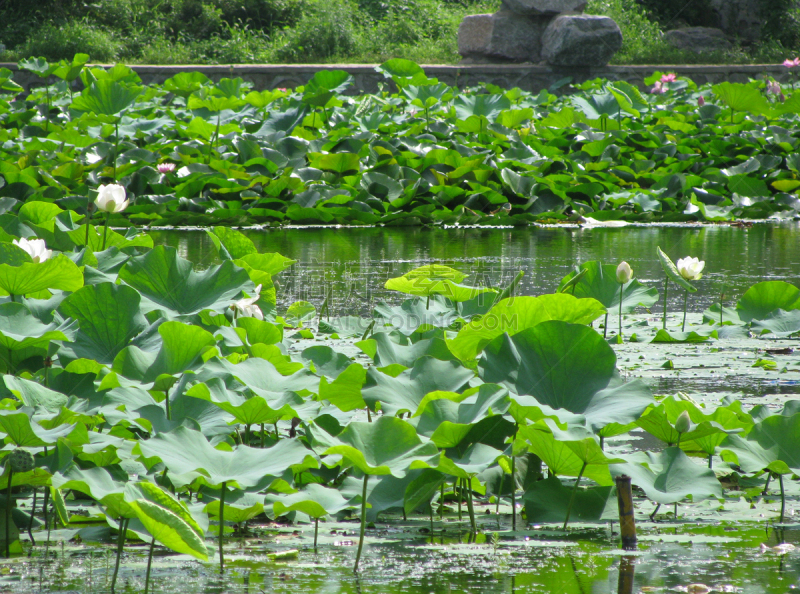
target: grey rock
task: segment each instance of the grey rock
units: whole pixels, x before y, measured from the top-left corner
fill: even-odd
[[[542,37],[542,58],[552,65],[574,67],[586,67],[606,65],[614,54],[619,50],[622,44],[622,34],[618,25],[610,17],[594,15],[562,15],[551,20]]]
[[[515,13],[528,16],[547,15],[555,15],[564,13],[581,12],[585,9],[588,0],[503,0],[503,6],[509,10]]]
[[[730,36],[735,36],[746,42],[754,42],[760,40],[762,20],[760,13],[761,0],[710,0],[711,9],[714,14],[714,21],[717,27]]]
[[[725,35],[723,31],[717,28],[703,27],[690,27],[671,30],[664,34],[665,41],[674,47],[691,51],[695,53],[701,53],[713,51],[730,49],[732,45]]]
[[[506,62],[540,61],[541,47],[541,39],[550,17],[525,17],[506,10],[502,10],[494,14],[473,15],[465,17],[459,27],[458,36],[458,48],[459,54],[473,62],[499,61]]]

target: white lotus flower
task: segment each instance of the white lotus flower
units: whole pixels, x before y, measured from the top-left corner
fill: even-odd
[[[259,300],[262,286],[261,284],[256,287],[255,292],[253,297],[243,298],[234,302],[231,307],[238,317],[251,317],[260,320],[264,320],[263,312],[260,309],[255,303]]]
[[[101,185],[97,188],[98,194],[95,203],[98,209],[110,213],[116,213],[121,212],[127,208],[129,202],[126,198],[126,191],[124,187],[118,184],[110,184],[108,185]]]
[[[27,252],[31,257],[34,263],[40,263],[49,259],[52,255],[52,250],[47,249],[46,246],[45,240],[39,239],[33,239],[29,240],[21,237],[19,240],[15,239],[12,243]]]
[[[626,261],[621,262],[616,270],[616,278],[619,284],[624,284],[631,280],[633,276],[633,272],[631,267]]]
[[[705,262],[693,257],[686,257],[688,258],[679,259],[676,266],[681,276],[686,280],[699,280],[702,276],[702,272]]]

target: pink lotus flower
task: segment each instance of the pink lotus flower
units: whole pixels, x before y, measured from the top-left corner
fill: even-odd
[[[800,57],[797,57],[793,59],[786,59],[782,64],[788,68],[790,68],[800,66]]]
[[[165,174],[173,172],[175,169],[175,163],[168,163],[163,163],[157,164],[157,168],[160,173]]]
[[[774,80],[770,80],[767,85],[766,90],[767,93],[777,95],[781,95],[781,87],[778,82]]]
[[[650,89],[650,93],[653,94],[662,94],[666,92],[667,90],[663,85],[661,81],[656,81],[652,89]]]
[[[676,80],[676,74],[674,73],[669,73],[662,76],[660,80],[661,83],[668,83],[675,82]]]
[[[702,95],[698,97],[697,102],[698,106],[701,107],[705,105],[705,100],[703,96]]]

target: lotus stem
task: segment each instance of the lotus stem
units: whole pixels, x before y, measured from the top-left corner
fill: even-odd
[[[603,337],[605,339],[607,335],[608,317],[608,313],[606,313],[604,318],[604,322],[603,327],[604,328]]]
[[[709,454],[708,457],[708,468],[711,469],[713,468],[713,454]]]
[[[319,518],[315,518],[314,539],[314,545],[313,545],[315,553],[316,553],[317,549],[318,536],[318,532]]]
[[[469,483],[470,479],[464,479],[464,484],[466,488],[467,494],[467,501],[472,533],[477,535],[477,527],[473,504],[472,491],[471,486]]]
[[[515,431],[512,439],[511,460],[511,494],[512,516],[512,530],[516,532],[516,499],[515,495],[516,491],[515,470],[515,458],[513,449],[518,430],[518,425],[515,425]]]
[[[92,202],[87,198],[86,226],[85,245],[86,249],[90,248],[89,247],[89,239],[90,223],[92,206]]]
[[[433,544],[434,522],[433,510],[432,501],[429,507],[429,518],[430,526],[431,544]]]
[[[220,573],[224,573],[224,559],[223,544],[224,522],[224,506],[226,487],[226,481],[223,481],[221,487],[220,505],[219,522],[219,533],[218,540],[220,568]]]
[[[440,521],[443,521],[444,503],[444,481],[443,481],[440,486],[440,502],[439,513]]]
[[[719,321],[720,327],[723,323],[723,303],[724,293],[721,293],[720,296],[720,323]]]
[[[11,302],[16,302],[16,298],[15,294],[11,293],[9,294]]]
[[[587,464],[588,463],[584,462],[578,476],[572,491],[569,502],[565,519],[562,529],[566,530],[567,526],[571,513],[571,512],[577,492],[580,481]]]
[[[688,290],[685,290],[684,305],[684,312],[682,325],[681,329],[681,333],[685,331],[685,326],[687,314],[688,302]]]
[[[656,508],[654,510],[650,516],[649,516],[651,521],[654,521],[655,516],[659,510],[661,506],[661,504],[657,504]]]
[[[113,178],[115,182],[117,181],[116,172],[117,168],[118,150],[118,146],[119,136],[118,129],[119,117],[115,123],[115,140],[114,151],[113,160],[114,158],[113,165]]]
[[[265,446],[265,425],[263,422],[260,426],[260,447],[263,449]]]
[[[663,321],[662,328],[666,330],[667,314],[667,298],[669,278],[665,278],[664,295],[664,302]]]
[[[458,521],[461,522],[462,520],[462,498],[461,483],[459,478],[454,479],[453,489],[455,494],[458,502]]]
[[[152,561],[155,543],[155,537],[153,537],[150,544],[149,549],[147,566],[144,594],[148,593],[151,570]]]
[[[623,290],[623,286],[625,286],[621,284],[620,287],[620,292],[619,315],[619,336],[622,337],[622,308]]]
[[[354,568],[354,573],[357,573],[363,546],[366,524],[367,489],[369,475],[365,473],[363,481],[362,495],[361,516],[359,541],[356,556]]]
[[[768,491],[769,485],[772,477],[772,473],[770,472],[769,471],[768,475],[764,488],[762,492],[762,495],[766,495]]]
[[[677,519],[678,515],[678,504],[676,501],[674,504],[673,516],[674,514],[674,519]]]
[[[128,520],[124,518],[120,518],[118,540],[115,567],[112,578],[111,589],[112,594],[114,592],[119,569],[120,566],[121,556],[124,546],[126,535]]]
[[[106,248],[106,244],[107,234],[109,224],[110,216],[110,212],[106,213],[106,218],[104,228],[102,250],[103,252]]]
[[[38,489],[34,488],[33,491],[33,498],[27,531],[30,538],[33,546],[35,546],[36,542],[32,533],[32,530],[37,498]]]
[[[6,558],[10,558],[10,551],[11,547],[10,538],[11,511],[12,503],[12,490],[13,466],[12,468],[9,462],[9,467],[8,482],[6,494],[5,535],[5,539],[6,549],[5,553]]]
[[[779,475],[779,479],[781,498],[781,505],[780,520],[781,524],[784,520],[785,508],[785,496],[784,487],[783,474]]]

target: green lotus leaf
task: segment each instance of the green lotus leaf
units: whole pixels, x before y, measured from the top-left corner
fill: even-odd
[[[457,392],[467,387],[470,380],[474,377],[472,372],[453,361],[442,361],[426,356],[417,360],[412,367],[393,377],[371,368],[367,372],[366,381],[362,390],[362,397],[372,410],[376,410],[379,402],[381,410],[386,414],[393,415],[403,412],[415,412],[427,393],[438,391]]]
[[[657,253],[661,264],[667,277],[675,283],[686,290],[690,293],[695,293],[697,289],[682,277],[673,261],[657,246]]]
[[[261,514],[265,511],[263,494],[236,490],[228,492],[226,488],[224,515],[225,522],[244,523]],[[203,501],[210,501],[204,507],[204,511],[215,518],[220,518],[221,496],[221,490],[214,490],[203,487]]]
[[[746,437],[730,434],[720,446],[723,459],[734,462],[740,466],[744,472],[756,472],[766,469],[782,474],[800,472],[800,412],[789,416],[778,414],[767,417],[755,424]]]
[[[560,479],[552,475],[546,479],[532,483],[526,491],[523,497],[526,516],[529,522],[563,522],[567,516],[568,510],[571,521],[598,522],[619,518],[614,487],[608,486],[595,487],[587,489],[581,489],[575,492],[574,502],[570,509],[570,503],[572,499],[573,487],[563,485]]]
[[[47,78],[57,70],[60,64],[56,63],[48,63],[46,59],[42,57],[37,58],[33,57],[18,61],[18,68],[22,70],[26,70],[33,73],[41,78]]]
[[[163,85],[165,90],[181,97],[186,98],[194,92],[198,90],[203,86],[210,82],[207,76],[200,72],[196,71],[190,72],[181,72],[172,77],[165,80]]]
[[[202,561],[208,561],[208,551],[204,541],[183,518],[168,509],[144,499],[140,499],[129,502],[131,508],[147,530],[159,543],[178,553],[190,555]]]
[[[572,272],[563,278],[557,291],[563,292],[563,287],[581,271],[586,271],[579,281],[566,291],[576,297],[581,298],[593,298],[600,302],[609,312],[618,313],[620,304],[620,285],[616,279],[616,267],[612,265],[604,265],[597,261],[591,261],[581,264],[579,271]],[[622,286],[622,313],[630,313],[638,306],[649,308],[658,301],[658,290],[654,288],[648,288],[635,278]]]
[[[367,373],[363,366],[357,363],[352,363],[330,383],[324,375],[320,380],[318,391],[320,400],[326,400],[344,412],[365,408],[367,405],[362,396],[362,389],[366,381]]]
[[[215,449],[201,433],[180,426],[170,433],[162,433],[148,440],[138,442],[136,448],[149,463],[152,459],[160,460],[168,469],[172,483],[178,488],[192,484],[203,484],[213,488],[220,488],[223,483],[228,483],[228,487],[244,489],[261,485],[265,486],[289,469],[299,469],[317,466],[314,454],[297,440],[282,440],[268,448],[253,448],[246,446],[238,446],[230,451]]]
[[[206,309],[221,313],[241,296],[242,290],[252,294],[255,287],[245,271],[228,261],[219,266],[212,266],[202,272],[194,272],[192,263],[180,257],[175,248],[158,246],[145,254],[132,258],[119,270],[119,278],[148,299],[142,301],[142,308],[145,313],[161,307],[165,308],[168,314],[175,316],[194,314]]]
[[[52,486],[61,490],[72,489],[89,496],[106,507],[109,514],[114,517],[122,517],[131,518],[136,516],[135,511],[125,499],[125,488],[130,476],[116,464],[111,464],[103,467],[95,467],[83,469],[75,465],[71,466],[65,473],[55,473],[52,479]]]
[[[359,348],[371,357],[378,368],[394,364],[400,364],[406,367],[411,367],[417,359],[427,355],[443,361],[453,360],[454,356],[450,351],[444,338],[436,336],[429,339],[422,339],[412,343],[406,336],[398,332],[376,332],[371,335],[369,339],[356,343]]]
[[[712,470],[701,466],[692,461],[682,450],[676,447],[670,447],[658,453],[641,452],[627,457],[627,464],[616,464],[611,468],[614,476],[627,475],[631,477],[632,484],[642,489],[651,500],[659,504],[673,504],[689,497],[694,501],[710,498],[719,498],[723,496],[722,486]]]
[[[774,310],[766,318],[758,320],[752,320],[751,329],[756,335],[773,334],[779,337],[785,337],[800,332],[800,308],[789,311],[785,311],[781,309]]]
[[[258,253],[256,248],[252,241],[242,233],[236,230],[218,226],[209,231],[207,228],[206,232],[213,242],[218,252],[223,259],[238,259],[250,254]]]
[[[651,341],[653,343],[692,343],[707,342],[712,339],[717,339],[719,336],[719,327],[707,327],[705,328],[697,328],[687,332],[673,331],[669,331],[665,329],[659,329]]]
[[[370,423],[360,422],[349,423],[345,429],[335,436],[315,427],[310,429],[312,446],[320,455],[340,457],[341,462],[353,466],[368,475],[391,475],[401,479],[411,470],[415,468],[438,467],[440,456],[438,448],[431,442],[421,440],[411,424],[396,417],[380,416]]]
[[[30,418],[24,413],[9,413],[0,415],[0,431],[6,434],[5,440],[19,447],[41,447],[54,445],[60,438],[69,435],[74,429],[76,425],[63,425],[51,430],[45,430],[37,423],[32,423]]]
[[[717,97],[723,102],[735,111],[745,111],[756,114],[762,114],[768,112],[770,108],[769,104],[762,93],[757,89],[749,84],[739,83],[732,83],[726,81],[713,86],[712,90]]]
[[[482,443],[473,443],[465,448],[458,448],[447,450],[446,455],[442,457],[437,470],[448,475],[464,479],[469,479],[483,472],[496,463],[503,454],[501,450]]]
[[[66,291],[76,291],[83,286],[84,280],[81,269],[64,254],[60,254],[40,263],[26,263],[16,266],[11,266],[7,264],[0,264],[0,295],[27,295],[50,289]]]
[[[19,377],[8,375],[4,375],[3,381],[7,389],[26,406],[39,410],[43,409],[48,412],[54,414],[59,412],[68,403],[68,397],[61,393],[48,388],[36,382]],[[37,422],[33,427],[41,426]]]
[[[729,415],[725,417],[727,421],[727,427],[717,423],[715,415],[707,415],[690,401],[677,399],[671,396],[662,401],[658,406],[650,407],[635,424],[652,435],[670,445],[677,444],[679,434],[675,427],[678,416],[686,410],[694,426],[690,430],[680,436],[681,443],[688,442],[721,433],[720,442],[727,433],[737,433],[743,429],[752,426],[752,423],[738,422]]]
[[[793,285],[784,281],[764,281],[754,285],[747,290],[737,303],[736,311],[740,319],[745,322],[751,322],[755,320],[767,320],[771,315],[775,315],[778,310],[790,311],[800,309],[800,289]]]
[[[496,118],[499,113],[504,110],[510,109],[511,103],[509,99],[503,95],[497,94],[478,94],[472,95],[460,94],[455,99],[453,103],[458,119],[465,120],[471,116],[483,116],[490,120]]]
[[[553,421],[540,421],[535,424],[519,428],[518,438],[524,439],[528,445],[529,452],[539,457],[548,467],[551,473],[560,476],[584,476],[601,485],[611,485],[612,481],[608,466],[625,461],[618,458],[608,458],[600,447],[596,437],[591,432],[579,427],[573,427],[568,430],[560,430]]]
[[[299,491],[286,495],[266,494],[266,505],[272,504],[275,517],[283,516],[293,511],[298,511],[316,519],[335,514],[343,510],[357,507],[359,502],[343,497],[338,490],[313,483],[305,486]]]
[[[558,321],[547,321],[512,336],[505,334],[497,338],[488,345],[478,362],[479,375],[485,382],[503,384],[516,394],[533,396],[538,402],[553,408],[562,408],[571,413],[585,415],[587,426],[597,432],[610,423],[623,424],[635,421],[652,401],[649,390],[639,379],[624,383],[616,368],[616,356],[613,350],[599,334],[585,326]]]
[[[140,294],[130,287],[111,283],[102,283],[83,287],[65,299],[58,308],[61,313],[77,321],[80,331],[70,349],[70,354],[75,358],[92,359],[104,364],[111,364],[119,352],[129,344],[131,340],[147,328],[148,324],[139,308],[140,302]]]
[[[296,417],[298,412],[292,407],[298,407],[304,404],[303,400],[293,393],[289,393],[270,400],[258,395],[254,395],[248,398],[234,391],[228,390],[222,381],[218,379],[212,379],[202,383],[196,384],[186,392],[186,395],[211,402],[223,410],[234,416],[236,420],[246,426],[260,424],[274,424],[283,419]]]
[[[553,294],[536,297],[514,297],[503,300],[496,304],[482,317],[467,324],[448,345],[452,353],[461,360],[466,362],[474,360],[492,340],[505,333],[513,335],[549,320],[559,320],[576,324],[589,324],[607,311],[600,302],[591,298],[581,299],[565,294]]]
[[[77,324],[73,321],[69,320],[61,322],[56,321],[46,324],[33,314],[28,307],[20,303],[7,302],[0,305],[0,368],[1,372],[16,371],[23,360],[36,355],[43,356],[47,355],[48,347],[52,341],[63,341],[68,342],[76,339]]]
[[[158,328],[158,333],[163,341],[158,352],[146,352],[135,346],[126,346],[114,359],[112,369],[123,376],[147,383],[154,382],[161,375],[175,375],[200,366],[208,357],[208,351],[215,349],[216,340],[212,334],[200,327],[174,321],[162,323]]]
[[[75,111],[92,113],[100,115],[115,116],[132,105],[141,94],[141,87],[128,85],[114,80],[106,79],[95,81],[77,97],[73,101],[71,106]]]
[[[391,78],[395,77],[406,78],[411,78],[419,74],[424,74],[424,70],[417,64],[410,60],[399,58],[393,58],[375,67],[375,70],[384,74],[384,76]]]

